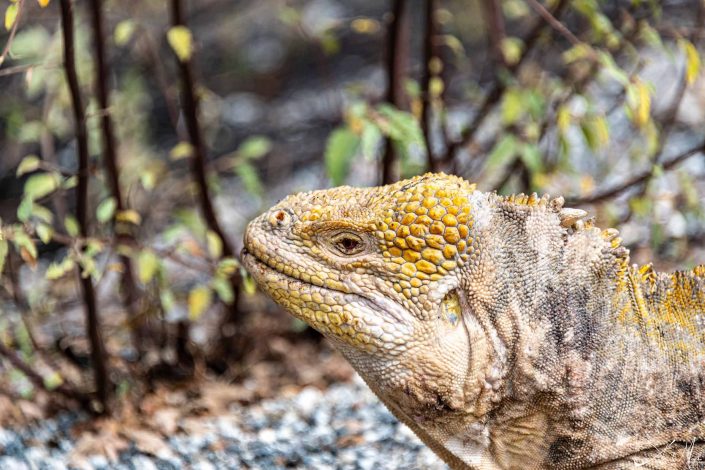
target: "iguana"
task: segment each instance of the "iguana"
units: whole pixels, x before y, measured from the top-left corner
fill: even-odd
[[[705,468],[705,267],[669,274],[656,272],[651,266],[634,266],[615,229],[598,230],[583,210],[563,208],[563,199],[520,195],[505,197],[476,190],[476,186],[456,176],[429,174],[386,186],[367,188],[342,187],[291,195],[250,223],[244,236],[243,262],[261,289],[284,308],[328,337],[390,410],[454,469],[666,469]]]

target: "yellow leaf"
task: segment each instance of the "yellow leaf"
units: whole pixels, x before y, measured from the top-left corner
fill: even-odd
[[[701,60],[698,52],[695,46],[689,41],[683,40],[680,45],[684,50],[686,58],[686,83],[689,85],[693,83],[699,74],[701,66]]]
[[[138,226],[141,222],[141,216],[137,211],[130,209],[127,210],[118,211],[115,215],[115,220],[119,222],[123,222],[130,223]]]
[[[121,46],[125,45],[129,41],[133,34],[135,30],[135,25],[134,21],[130,20],[123,20],[116,25],[114,32],[114,41],[117,46]]]
[[[13,3],[7,7],[5,14],[4,21],[5,28],[9,31],[14,25],[17,18],[18,12],[19,12],[18,5]]]
[[[647,86],[642,82],[638,82],[639,104],[637,110],[637,124],[641,126],[646,124],[649,120],[651,103],[651,98],[649,90]]]
[[[362,34],[374,34],[380,31],[380,25],[378,21],[373,19],[364,17],[354,19],[351,23],[351,29],[356,32]]]
[[[159,259],[153,251],[149,250],[143,250],[139,255],[137,260],[138,270],[138,277],[141,283],[145,284],[149,283],[157,272],[160,264]]]
[[[219,258],[222,254],[223,243],[220,237],[216,233],[211,230],[208,230],[206,236],[207,240],[208,252],[211,257],[215,259]]]
[[[571,113],[568,106],[563,105],[559,107],[557,114],[557,120],[556,118],[558,128],[561,133],[565,134],[569,129],[572,119]]]
[[[197,320],[205,311],[210,306],[212,294],[210,288],[206,286],[198,286],[189,292],[188,301],[189,318],[193,321]]]
[[[169,156],[171,160],[178,160],[191,157],[193,153],[193,148],[191,144],[187,142],[180,142],[170,150]]]
[[[167,33],[167,38],[170,45],[181,62],[185,62],[190,59],[193,51],[193,45],[192,34],[188,28],[184,26],[173,26]]]
[[[50,2],[50,0],[38,0],[38,4],[39,4],[41,8],[45,8]]]

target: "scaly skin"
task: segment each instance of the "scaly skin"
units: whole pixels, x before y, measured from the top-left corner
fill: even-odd
[[[280,305],[330,338],[390,410],[453,468],[490,469],[540,469],[705,468],[705,268],[670,275],[631,265],[614,229],[601,230],[582,220],[585,212],[562,207],[562,199],[486,194],[458,177],[430,174],[380,188],[341,188],[292,195],[248,225],[242,259],[259,286]]]

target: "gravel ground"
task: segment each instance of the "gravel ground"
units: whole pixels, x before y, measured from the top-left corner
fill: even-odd
[[[199,470],[222,469],[279,469],[286,468],[309,469],[419,469],[440,470],[448,468],[403,425],[399,423],[358,379],[353,383],[334,385],[324,392],[307,387],[292,398],[269,400],[250,406],[233,406],[226,415],[198,417],[203,432],[187,434],[178,431],[163,440],[166,445],[151,453],[141,453],[134,441],[112,461],[102,455],[84,455],[78,468],[95,469],[130,469],[139,470],[192,468]],[[0,470],[28,469],[51,470],[77,468],[68,463],[76,452],[76,442],[70,437],[70,429],[81,417],[67,414],[21,430],[0,429]]]

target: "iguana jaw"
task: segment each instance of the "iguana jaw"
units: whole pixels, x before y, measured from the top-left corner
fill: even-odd
[[[293,315],[311,326],[335,342],[350,346],[365,353],[374,353],[384,348],[386,354],[402,354],[411,344],[405,344],[402,338],[411,334],[412,326],[403,320],[414,318],[402,306],[384,299],[379,302],[356,293],[347,292],[323,286],[318,286],[280,271],[245,248],[241,255],[241,260],[260,288],[277,303]],[[393,329],[388,327],[391,317],[395,320]]]

